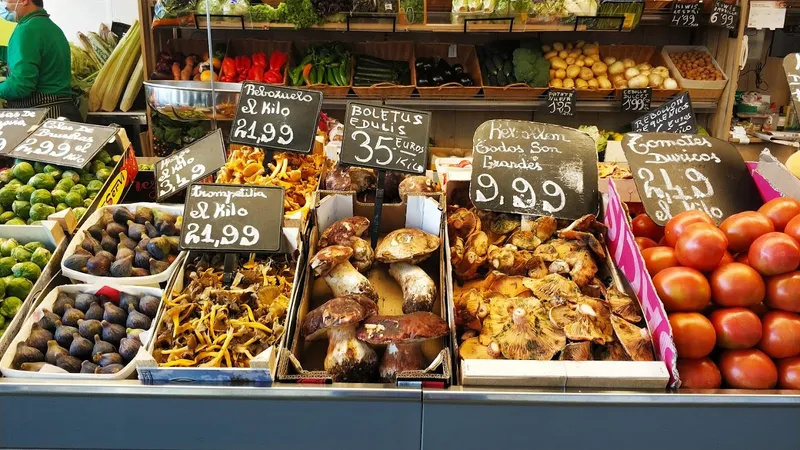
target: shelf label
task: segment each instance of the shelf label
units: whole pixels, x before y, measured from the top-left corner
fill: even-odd
[[[531,215],[549,215],[566,219],[576,219],[588,213],[596,213],[598,209],[598,174],[596,145],[590,136],[577,130],[556,125],[514,120],[490,120],[480,125],[474,134],[473,143],[473,164],[469,195],[477,209]]]
[[[739,5],[727,3],[721,0],[715,0],[712,8],[712,12],[709,19],[709,24],[731,30],[735,30],[738,22],[739,10]]]
[[[18,110],[20,109],[4,109],[0,111],[0,154],[6,154],[23,142],[30,133],[32,127],[40,124],[47,113],[47,109]]]
[[[348,102],[340,158],[341,162],[348,165],[409,173],[424,174],[428,166],[428,156],[430,113],[425,112],[379,106],[354,102]]]
[[[559,90],[551,89],[547,91],[547,109],[548,113],[566,116],[573,116],[576,108],[576,95],[575,90]]]
[[[699,27],[699,18],[701,13],[702,3],[696,2],[688,3],[673,1],[672,4],[672,9],[671,26],[680,27]]]
[[[6,154],[10,157],[76,168],[84,168],[94,157],[116,134],[118,129],[114,127],[99,126],[51,119],[47,120],[26,139]]]
[[[740,153],[733,145],[719,139],[688,134],[658,133],[627,133],[623,138],[622,147],[647,214],[659,225],[663,225],[677,214],[689,210],[701,210],[708,214],[718,224],[730,215],[748,210],[756,210],[762,202],[757,189]]]
[[[233,122],[231,127],[230,142],[270,150],[284,151],[308,154],[312,152],[316,136],[319,115],[321,108],[323,96],[321,92],[276,86],[251,82],[244,82]]]
[[[652,97],[652,89],[648,87],[646,88],[639,88],[635,89],[631,88],[624,89],[622,92],[622,111],[649,111],[650,109]]]
[[[221,129],[218,129],[177,152],[156,162],[154,168],[156,179],[156,188],[157,198],[159,202],[183,189],[191,183],[202,179],[222,167],[226,161],[226,152]]]
[[[800,116],[800,52],[787,55],[783,61],[783,67],[786,74],[790,93],[790,97],[793,103],[795,114]]]
[[[632,130],[636,132],[660,132],[697,134],[695,117],[691,103],[691,99],[687,91],[665,103],[655,110],[645,115],[638,118],[632,122]]]
[[[194,183],[189,186],[185,206],[184,223],[181,229],[180,248],[185,249],[227,252],[277,252],[281,246],[283,217],[284,189],[279,187],[231,185]]]

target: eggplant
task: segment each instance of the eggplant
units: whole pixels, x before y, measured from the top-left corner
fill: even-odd
[[[418,76],[417,81],[417,86],[420,87],[430,87],[432,86],[430,78],[429,78],[425,76]]]
[[[431,82],[433,86],[440,86],[445,83],[445,80],[443,76],[439,72],[435,72],[431,77]]]
[[[465,74],[464,74],[460,77],[458,82],[464,86],[473,86],[474,84],[471,78]]]
[[[455,64],[452,66],[452,70],[454,74],[460,74],[464,73],[464,69],[462,65],[460,64]]]
[[[449,81],[453,79],[453,71],[450,65],[443,59],[439,59],[436,67],[436,71],[440,73],[444,79]]]

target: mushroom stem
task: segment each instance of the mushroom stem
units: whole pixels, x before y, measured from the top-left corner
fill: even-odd
[[[335,297],[351,295],[364,295],[377,302],[378,298],[377,293],[367,278],[355,269],[355,268],[349,261],[345,261],[338,264],[331,269],[329,273],[324,276],[325,281],[331,289]]]
[[[388,343],[379,367],[379,373],[381,381],[391,383],[395,383],[398,374],[404,371],[422,369],[425,364],[425,359],[422,351],[420,342],[413,343]]]
[[[402,289],[404,301],[402,307],[403,313],[408,314],[419,311],[423,311],[430,312],[433,308],[436,292],[436,286],[434,282],[428,274],[423,269],[418,266],[406,263],[394,263],[390,265],[389,273],[400,285]]]
[[[349,382],[369,382],[374,376],[377,360],[377,354],[369,345],[357,339],[356,334],[357,324],[332,327],[328,332],[329,345],[324,362],[324,369],[332,375],[334,381]]]

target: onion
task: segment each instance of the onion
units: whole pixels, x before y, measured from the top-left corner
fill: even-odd
[[[614,87],[617,89],[624,89],[628,87],[628,84],[626,80],[622,79],[621,79],[614,82]]]
[[[648,76],[649,82],[649,87],[653,88],[657,88],[661,85],[663,81],[663,77],[660,75],[656,73],[652,73]]]
[[[642,75],[638,75],[628,80],[628,84],[629,88],[633,88],[635,89],[648,87],[649,82],[648,77]]]
[[[608,68],[608,73],[612,75],[621,74],[626,70],[622,61],[614,61]]]
[[[623,60],[623,64],[625,69],[631,68],[636,66],[636,64],[634,60],[627,58]]]
[[[626,81],[623,74],[614,74],[616,75],[612,75],[610,79],[612,83],[616,83],[618,81],[623,80],[621,81]]]
[[[615,63],[618,60],[614,57],[605,57],[604,59],[603,57],[603,61],[606,65],[610,65],[609,66]]]
[[[633,67],[629,67],[631,68],[626,69],[624,75],[625,79],[629,81],[633,78],[639,75],[639,71]]]
[[[678,83],[672,78],[666,78],[663,82],[663,88],[666,89],[678,89]]]

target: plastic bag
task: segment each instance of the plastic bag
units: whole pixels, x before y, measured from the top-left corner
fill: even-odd
[[[247,15],[249,7],[249,2],[246,0],[208,0],[208,5],[206,4],[206,0],[197,0],[197,5],[196,12],[200,15],[205,15],[207,11],[213,15],[220,15],[243,16]]]
[[[164,26],[186,26],[193,22],[194,18],[194,13],[196,8],[197,0],[157,0],[154,10],[154,14],[153,27]],[[206,0],[199,0],[204,2]]]

